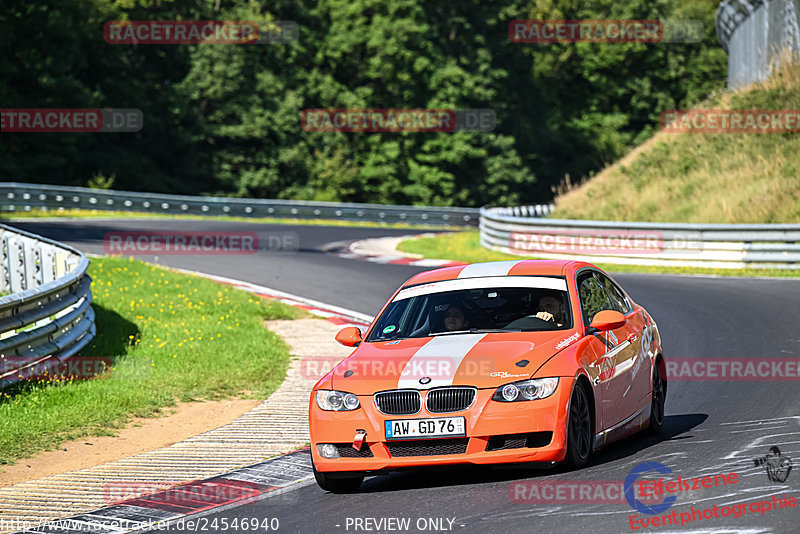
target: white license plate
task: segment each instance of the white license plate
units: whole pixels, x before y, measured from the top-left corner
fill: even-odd
[[[385,421],[385,432],[387,440],[404,439],[414,439],[440,437],[465,436],[465,417],[447,417],[445,418],[435,418]]]

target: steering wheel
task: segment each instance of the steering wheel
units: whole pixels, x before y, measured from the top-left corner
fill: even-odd
[[[531,315],[519,318],[506,325],[504,328],[528,330],[554,330],[559,328],[555,321],[547,321]]]

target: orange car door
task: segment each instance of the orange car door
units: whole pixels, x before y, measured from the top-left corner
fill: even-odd
[[[604,332],[596,332],[591,335],[597,340],[592,343],[593,350],[599,355],[592,366],[596,368],[597,376],[594,380],[601,390],[601,408],[603,427],[607,429],[621,422],[635,412],[638,404],[634,387],[632,370],[636,362],[637,351],[634,344],[636,336],[635,326],[629,322],[619,328]],[[614,310],[621,311],[615,301],[606,291],[604,281],[599,273],[589,271],[580,274],[578,280],[579,296],[585,323],[589,324],[596,313],[605,310]]]

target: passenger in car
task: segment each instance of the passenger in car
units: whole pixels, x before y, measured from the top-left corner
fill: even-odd
[[[447,331],[459,331],[469,329],[469,322],[467,319],[463,309],[458,306],[450,306],[447,311],[444,321],[444,326]]]

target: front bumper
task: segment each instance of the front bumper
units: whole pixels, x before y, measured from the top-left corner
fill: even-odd
[[[424,406],[419,413],[409,416],[387,415],[379,412],[371,396],[359,396],[361,407],[355,411],[341,412],[324,411],[318,408],[312,391],[309,413],[312,457],[317,470],[321,472],[364,472],[387,471],[400,468],[460,464],[490,464],[561,461],[565,458],[568,405],[574,379],[561,377],[554,394],[545,399],[508,403],[491,401],[495,389],[478,390],[475,401],[468,410],[448,413],[429,413]],[[384,421],[394,420],[449,417],[464,416],[466,423],[466,438],[436,438],[414,441],[422,447],[402,451],[403,456],[398,455],[397,441],[387,441],[385,437]],[[317,445],[326,443],[336,444],[341,448],[351,448],[353,456],[330,459],[321,457]],[[366,439],[360,455],[352,447],[352,443],[358,431],[366,431]],[[498,442],[503,443],[501,436],[511,436],[515,439],[504,441],[515,448],[497,448]],[[544,444],[539,438],[552,432],[552,438]],[[448,450],[448,454],[436,454],[437,450]],[[419,456],[415,454],[416,449],[425,449]],[[536,437],[526,441],[525,436]]]

